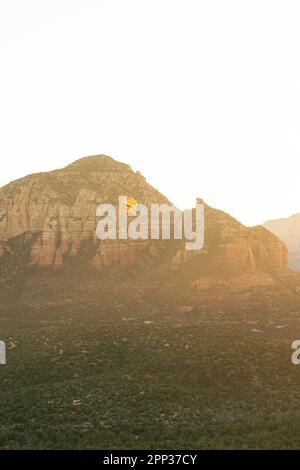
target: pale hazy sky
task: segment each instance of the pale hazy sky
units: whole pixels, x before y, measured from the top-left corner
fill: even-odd
[[[246,224],[262,223],[265,219],[291,215],[300,209],[300,2],[287,0],[219,0],[0,0],[0,148],[1,162],[0,185],[30,173],[62,167],[82,156],[103,153],[128,163],[181,208],[194,206],[196,196],[201,197],[209,204],[226,211]]]

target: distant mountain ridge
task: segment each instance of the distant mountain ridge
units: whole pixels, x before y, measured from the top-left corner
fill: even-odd
[[[289,264],[291,268],[297,271],[300,271],[300,212],[287,218],[266,221],[264,224],[265,227],[273,233],[281,240],[287,245],[289,254]]]

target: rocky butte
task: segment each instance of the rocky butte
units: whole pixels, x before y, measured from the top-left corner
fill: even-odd
[[[16,275],[20,271],[35,268],[61,271],[75,265],[104,273],[109,269],[120,270],[135,266],[142,270],[151,269],[156,266],[167,272],[188,271],[192,281],[206,276],[241,275],[252,273],[267,273],[286,272],[288,268],[287,248],[276,236],[262,226],[250,228],[244,226],[228,214],[205,205],[205,245],[203,250],[197,253],[184,251],[184,241],[118,240],[99,240],[96,236],[96,207],[102,203],[117,204],[119,195],[126,195],[146,205],[158,203],[169,203],[168,199],[149,184],[139,172],[135,172],[127,165],[104,155],[82,158],[64,168],[49,172],[30,175],[0,188],[0,263],[2,276]]]

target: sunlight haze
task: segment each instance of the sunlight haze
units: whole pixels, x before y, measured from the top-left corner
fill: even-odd
[[[129,164],[182,209],[193,206],[197,197],[203,198],[209,205],[224,210],[248,226],[300,212],[299,158],[300,154],[300,4],[296,1],[278,1],[120,0],[0,0],[0,148],[1,162],[0,185],[34,172],[46,171],[62,167],[83,156],[105,154]]]

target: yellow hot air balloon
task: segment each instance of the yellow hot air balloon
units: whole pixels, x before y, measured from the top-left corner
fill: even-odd
[[[122,207],[126,212],[128,216],[133,215],[133,213],[136,207],[137,203],[137,201],[133,198],[127,198],[127,200],[123,205],[122,203]]]

